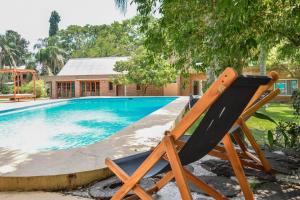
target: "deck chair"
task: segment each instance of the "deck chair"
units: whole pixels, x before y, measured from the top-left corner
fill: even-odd
[[[263,152],[260,148],[247,125],[246,126],[246,122],[256,111],[276,97],[280,93],[280,89],[269,91],[269,90],[278,79],[278,73],[273,71],[267,75],[272,79],[267,85],[261,86],[257,92],[256,96],[258,97],[256,100],[253,98],[254,103],[248,106],[239,118],[239,119],[229,132],[230,132],[233,137],[234,141],[239,145],[240,149],[239,151],[237,148],[237,152],[241,161],[242,165],[265,171],[266,173],[270,173],[274,172],[274,171],[268,161],[265,157]],[[225,153],[225,150],[223,146],[217,145],[215,149],[210,152],[209,155],[217,157],[225,160],[229,160]],[[240,129],[244,135],[245,135],[253,149],[256,155],[250,152],[247,146],[241,138],[239,133]],[[186,141],[189,136],[181,137],[182,141]]]
[[[270,92],[268,91],[278,79],[278,74],[275,72],[270,72],[268,76],[271,78],[271,81],[267,84],[259,88],[256,95],[257,99],[253,98],[251,102],[244,112],[241,115],[235,124],[229,132],[230,132],[234,140],[239,146],[241,150],[237,150],[238,155],[241,160],[242,165],[265,171],[265,172],[270,173],[274,172],[270,164],[264,155],[263,151],[261,150],[254,137],[247,125],[246,122],[251,116],[263,106],[269,102],[273,99],[280,93],[279,89],[274,90]],[[208,154],[228,161],[228,157],[226,156],[226,152],[223,146],[218,145]],[[247,146],[241,138],[239,131],[241,131],[246,137],[255,152],[256,155],[250,152]]]
[[[109,169],[120,178],[120,180],[124,183],[112,198],[112,200],[123,199],[132,190],[139,198],[148,200],[153,199],[151,194],[159,190],[174,178],[179,189],[182,199],[187,200],[192,199],[187,183],[189,181],[209,195],[217,199],[226,199],[226,197],[199,179],[182,166],[187,165],[200,159],[206,155],[217,145],[223,140],[224,146],[239,183],[246,199],[254,199],[253,195],[246,178],[242,166],[235,150],[228,132],[250,102],[260,85],[268,84],[271,79],[268,77],[238,77],[236,73],[231,68],[227,68],[220,76],[210,87],[203,96],[196,104],[171,131],[167,131],[163,139],[155,148],[150,151],[140,153],[123,158],[112,160],[108,158],[104,161]],[[204,113],[204,117],[196,129],[195,134],[192,135],[182,148],[178,151],[181,144],[179,139],[194,122]],[[151,177],[163,172],[167,173],[154,186],[146,191],[139,185],[139,181],[143,178]]]

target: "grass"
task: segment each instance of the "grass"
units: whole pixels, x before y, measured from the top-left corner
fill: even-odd
[[[266,114],[277,122],[281,120],[285,120],[286,121],[290,120],[294,120],[293,111],[293,110],[290,104],[271,103],[267,105],[269,106],[260,109],[259,112]],[[273,123],[267,120],[263,120],[255,117],[251,117],[247,122],[247,124],[251,130],[254,136],[258,143],[263,144],[265,143],[267,135],[267,131],[269,130],[273,130],[276,128],[276,124]],[[200,119],[195,123],[194,123],[192,127],[188,130],[186,134],[191,135],[194,131],[200,122],[202,120]],[[297,119],[298,123],[300,123],[300,119]]]
[[[261,108],[259,111],[269,116],[277,122],[282,121],[280,120],[289,121],[295,120],[293,113],[293,110],[290,104],[271,103],[265,108]],[[263,144],[266,139],[268,130],[273,130],[276,128],[276,124],[273,123],[267,120],[263,120],[255,117],[251,117],[247,122],[247,124],[252,131],[253,134],[258,143]],[[297,122],[300,123],[300,119],[298,119]]]

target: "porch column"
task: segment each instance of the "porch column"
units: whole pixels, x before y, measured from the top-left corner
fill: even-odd
[[[52,87],[52,98],[56,99],[57,97],[57,82],[55,81],[51,81]]]
[[[76,98],[80,97],[80,81],[79,80],[75,80],[75,96]]]

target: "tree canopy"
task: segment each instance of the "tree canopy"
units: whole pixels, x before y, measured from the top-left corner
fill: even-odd
[[[117,84],[126,84],[135,83],[141,85],[144,93],[147,91],[148,86],[152,85],[157,87],[161,87],[176,80],[177,75],[176,71],[166,60],[161,57],[156,55],[151,52],[147,51],[142,45],[132,54],[132,58],[127,61],[123,61],[117,62],[114,70],[123,74],[114,77],[114,82]]]
[[[2,36],[0,33],[0,67],[7,66],[17,66],[24,65],[26,61],[27,58],[30,57],[30,53],[28,49],[29,42],[25,39],[18,33],[14,31],[10,30],[8,30]]]
[[[252,1],[244,0],[227,1],[187,0],[178,0],[174,1],[164,0],[154,0],[148,1],[132,0],[137,6],[138,11],[142,18],[143,25],[142,27],[146,34],[146,47],[150,49],[158,54],[162,54],[166,59],[171,57],[175,60],[174,64],[178,69],[186,71],[187,66],[197,67],[194,63],[202,63],[202,67],[212,69],[217,72],[228,66],[232,66],[240,72],[245,66],[262,64],[263,67],[267,59],[269,59],[270,50],[277,48],[276,58],[281,61],[286,60],[290,63],[297,63],[299,66],[298,56],[300,27],[299,18],[300,0],[294,0],[272,1],[266,0],[260,1],[256,0]],[[115,0],[116,4],[121,8],[125,8],[129,1],[123,0]],[[149,23],[149,17],[156,13],[160,13],[156,23]]]
[[[56,12],[55,10],[51,12],[51,15],[49,19],[50,26],[49,27],[49,36],[53,36],[57,33],[59,29],[58,25],[61,19],[57,11]]]

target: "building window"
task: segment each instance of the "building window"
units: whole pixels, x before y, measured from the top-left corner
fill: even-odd
[[[80,88],[80,96],[100,96],[100,82],[95,80],[96,81],[90,80],[86,81],[81,81],[80,84],[81,85]]]
[[[111,82],[109,82],[109,89],[110,91],[113,90],[113,83]]]
[[[70,98],[75,97],[75,82],[73,81],[63,81],[61,82],[57,82],[57,98]]]
[[[141,85],[139,84],[136,85],[136,90],[141,90]]]
[[[293,92],[298,89],[298,80],[296,79],[281,79],[277,81],[275,85],[275,89],[279,88],[281,92],[280,95],[283,95],[288,96],[292,95]]]

